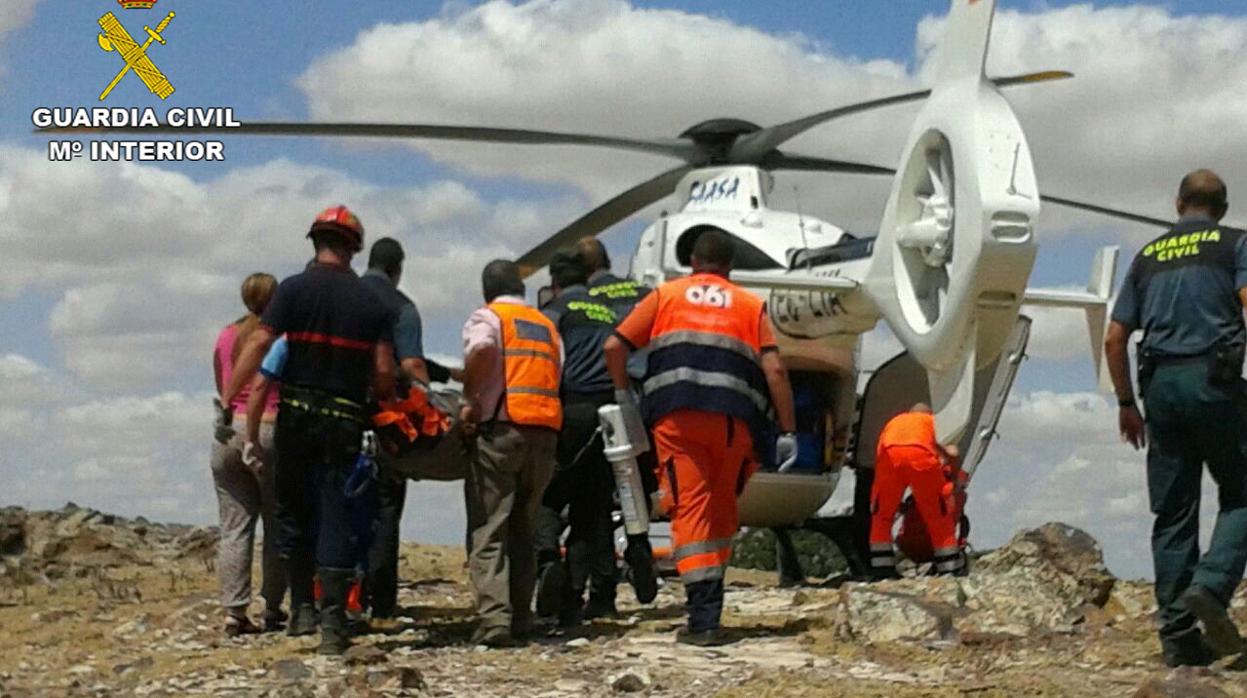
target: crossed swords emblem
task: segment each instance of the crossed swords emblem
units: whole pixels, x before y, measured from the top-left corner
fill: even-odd
[[[164,100],[176,90],[164,74],[160,71],[147,55],[147,50],[154,41],[163,45],[167,43],[162,34],[176,14],[171,12],[162,20],[154,30],[147,26],[143,27],[148,35],[147,40],[140,46],[110,11],[99,19],[99,24],[104,32],[96,37],[101,49],[108,52],[118,51],[126,64],[99,96],[102,102],[131,70],[140,78],[150,91]]]

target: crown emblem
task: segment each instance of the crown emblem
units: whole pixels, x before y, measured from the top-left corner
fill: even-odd
[[[134,9],[151,9],[159,0],[117,0],[120,5],[125,9],[129,10]]]

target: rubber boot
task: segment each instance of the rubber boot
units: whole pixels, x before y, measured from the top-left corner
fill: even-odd
[[[324,655],[342,655],[350,646],[350,633],[347,615],[347,597],[356,574],[354,569],[328,568],[320,568],[319,573],[322,591],[320,619],[321,641],[317,653]]]
[[[304,556],[294,556],[286,559],[287,574],[290,586],[291,606],[291,616],[286,629],[288,636],[294,637],[315,634],[318,622],[314,594],[314,566],[309,558]]]
[[[712,579],[685,584],[686,598],[686,606],[688,614],[688,630],[695,635],[710,630],[718,631],[720,625],[725,593],[724,581],[720,579]]]

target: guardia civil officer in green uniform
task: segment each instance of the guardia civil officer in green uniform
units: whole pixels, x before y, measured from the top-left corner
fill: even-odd
[[[574,250],[561,250],[554,255],[549,268],[556,297],[542,312],[554,323],[563,341],[565,355],[560,391],[565,416],[557,447],[557,467],[543,498],[536,541],[539,569],[538,615],[557,615],[561,626],[577,626],[585,619],[615,616],[617,576],[612,517],[615,480],[599,431],[598,408],[614,402],[614,393],[601,348],[618,321],[611,307],[590,296],[587,286],[589,271]],[[567,508],[566,562],[560,567],[559,539],[564,526],[559,514]],[[587,590],[588,604],[583,601]]]
[[[1247,339],[1242,310],[1247,301],[1247,233],[1218,224],[1228,209],[1226,187],[1216,174],[1202,169],[1184,177],[1176,204],[1180,219],[1173,229],[1145,246],[1133,262],[1114,309],[1105,349],[1119,404],[1121,435],[1136,448],[1147,447],[1147,477],[1151,509],[1155,517],[1152,540],[1163,659],[1171,666],[1208,664],[1218,656],[1241,652],[1244,643],[1226,610],[1247,564],[1247,420],[1243,410],[1242,355]],[[1198,537],[1202,470],[1205,463],[1218,489],[1219,509],[1210,547],[1201,558]],[[1146,416],[1141,415],[1131,384],[1127,340],[1136,329],[1144,333],[1139,346],[1139,385]]]

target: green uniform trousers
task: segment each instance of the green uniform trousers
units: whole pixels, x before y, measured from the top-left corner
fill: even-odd
[[[1206,361],[1194,360],[1159,366],[1145,388],[1146,421],[1148,438],[1147,473],[1151,512],[1155,515],[1152,543],[1161,640],[1175,640],[1195,628],[1195,618],[1178,600],[1192,583],[1206,589],[1227,605],[1243,576],[1247,555],[1247,424],[1241,403],[1228,389],[1210,386]],[[1202,473],[1205,463],[1218,491],[1219,509],[1209,549],[1201,558],[1198,539]]]

